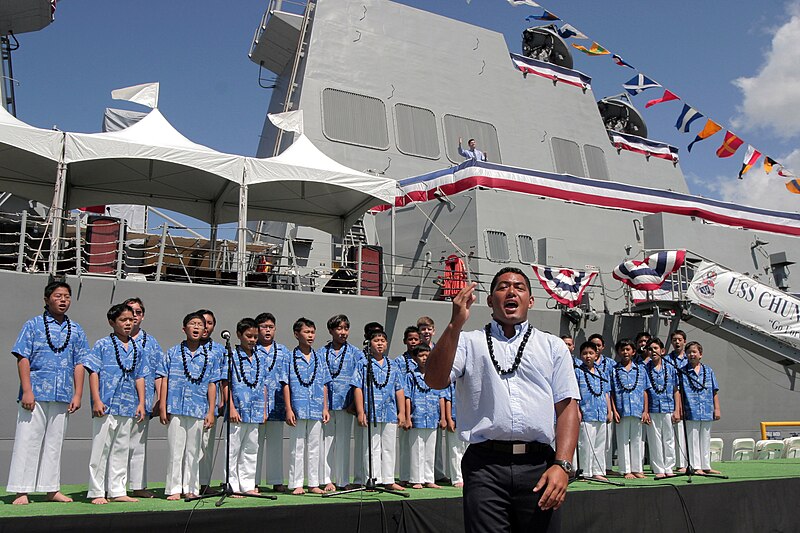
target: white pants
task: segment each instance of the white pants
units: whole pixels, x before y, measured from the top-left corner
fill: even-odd
[[[435,483],[434,473],[435,451],[437,429],[413,428],[405,432],[409,434],[410,476],[408,481],[413,484]]]
[[[445,431],[445,435],[447,456],[447,461],[449,469],[449,477],[452,483],[463,483],[463,477],[461,467],[461,461],[466,450],[467,443],[461,440],[457,431],[453,432]]]
[[[312,488],[320,486],[320,464],[322,437],[322,422],[318,420],[297,420],[297,426],[288,426],[290,442],[289,489],[295,489],[303,486],[304,476],[304,470],[307,470],[308,487]]]
[[[585,475],[589,477],[596,476],[604,476],[606,472],[605,452],[606,444],[606,430],[605,426],[611,425],[601,421],[582,421],[580,425],[579,442],[578,441],[579,465]]]
[[[264,468],[263,464],[266,460],[266,484],[271,485],[283,485],[284,481],[283,475],[284,457],[283,447],[284,429],[287,426],[285,421],[269,420],[263,424],[260,424],[258,436],[259,448],[257,459],[255,478],[256,487],[261,484],[261,475]]]
[[[678,468],[685,468],[687,465],[687,450],[684,432],[684,421],[682,420],[673,426],[674,438],[676,453],[676,464]]]
[[[617,447],[620,472],[624,474],[635,472],[643,472],[642,457],[642,424],[640,418],[631,416],[621,417],[620,423],[616,426]]]
[[[364,484],[365,480],[365,460],[364,455],[362,452],[365,448],[366,433],[367,429],[358,425],[357,420],[354,423],[354,452],[353,457],[354,469],[353,467],[354,475],[353,480],[354,484]]]
[[[399,477],[400,481],[409,481],[410,477],[410,466],[411,462],[410,447],[410,431],[400,430],[397,446],[396,458]]]
[[[204,419],[172,415],[167,432],[169,458],[168,456],[165,490],[165,495],[182,494],[198,494],[200,489],[199,474],[200,452],[203,434],[210,432],[203,429]]]
[[[350,446],[354,417],[343,410],[332,410],[330,421],[323,426],[324,438],[324,444],[322,484],[334,483],[338,487],[345,487],[349,482],[350,460]]]
[[[605,426],[606,439],[605,444],[605,456],[606,472],[612,470],[613,462],[613,453],[614,437],[615,423],[606,423]]]
[[[129,485],[131,490],[144,490],[147,486],[147,458],[146,451],[150,421],[147,417],[141,422],[134,422],[131,430],[130,439],[130,448],[128,462],[128,477]]]
[[[199,481],[201,486],[210,485],[213,473],[215,444],[217,427],[224,428],[224,423],[217,423],[221,417],[215,417],[215,423],[211,428],[202,432],[202,439],[199,458]]]
[[[397,435],[397,423],[380,423],[370,428],[372,432],[372,440],[371,444],[372,452],[372,468],[376,484],[390,484],[395,482],[394,471],[395,473],[395,458]],[[363,450],[364,464],[369,465],[367,444],[366,441]],[[365,477],[368,475],[365,471]]]
[[[68,404],[63,402],[36,402],[32,412],[19,405],[16,426],[16,431],[8,480],[7,491],[11,493],[54,492],[60,490],[60,473],[63,438],[67,428],[68,416],[67,412]]]
[[[230,431],[229,462],[231,469],[229,477],[231,487],[234,492],[245,492],[255,490],[255,476],[259,444],[259,424],[251,423],[232,423]]]
[[[132,427],[135,423],[134,418],[111,415],[106,415],[102,417],[93,417],[92,422],[93,437],[89,465],[89,486],[87,494],[87,498],[99,498],[103,497],[114,498],[126,495],[128,456],[130,445],[130,438]]]
[[[650,413],[651,423],[645,427],[648,438],[650,464],[652,471],[656,474],[672,474],[675,466],[675,446],[673,430],[672,426],[671,413]]]
[[[696,469],[705,470],[711,469],[710,458],[710,433],[712,421],[699,421],[687,420],[688,446],[688,451],[690,455],[692,467]]]

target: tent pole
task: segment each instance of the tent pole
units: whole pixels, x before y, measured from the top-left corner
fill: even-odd
[[[25,250],[25,246],[27,227],[28,210],[23,210],[22,215],[20,227],[20,236],[18,248],[18,260],[16,270],[18,272],[22,272],[24,267]]]
[[[238,260],[237,271],[237,285],[241,287],[245,286],[247,270],[246,251],[247,233],[247,221],[248,187],[246,183],[242,183],[240,187],[239,204],[239,216],[237,236],[238,236],[238,252],[237,256]]]
[[[396,208],[393,202],[391,209],[391,259],[390,285],[390,296],[395,296],[395,288],[396,256]]]
[[[53,202],[51,207],[52,221],[50,238],[51,242],[49,265],[50,274],[55,276],[57,273],[58,265],[57,265],[60,252],[60,242],[62,230],[62,223],[65,195],[67,167],[63,160],[58,163]]]

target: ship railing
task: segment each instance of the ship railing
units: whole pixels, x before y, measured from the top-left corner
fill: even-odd
[[[270,0],[268,7],[265,11],[261,21],[258,27],[255,31],[251,44],[249,55],[252,55],[261,38],[262,34],[266,30],[269,19],[274,11],[293,13],[293,14],[302,15],[305,13],[308,1],[298,0]]]

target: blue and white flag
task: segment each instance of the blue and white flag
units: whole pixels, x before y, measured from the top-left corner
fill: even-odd
[[[580,271],[562,268],[556,268],[538,265],[532,265],[535,274],[546,292],[558,302],[569,307],[574,307],[580,303],[584,292],[597,274],[597,271]]]
[[[681,113],[676,123],[676,129],[685,133],[689,132],[691,124],[696,120],[703,117],[703,115],[693,108],[686,104],[685,104]]]
[[[617,54],[612,54],[612,58],[617,65],[634,69],[634,67],[623,59],[622,57]]]
[[[648,89],[652,88],[661,87],[661,85],[650,79],[643,74],[639,73],[623,85],[627,92],[632,95],[636,95]]]
[[[569,24],[565,24],[558,29],[558,33],[561,37],[565,39],[569,38],[582,39],[589,39],[588,37],[573,26]]]
[[[663,251],[648,256],[644,261],[636,260],[626,261],[614,268],[612,277],[635,289],[649,291],[654,291],[660,288],[668,276],[679,269],[684,264],[686,250],[677,250],[675,251]]]
[[[546,21],[556,21],[561,19],[558,16],[546,10],[545,9],[542,15],[531,15],[527,16],[525,20],[529,22],[533,20]]]
[[[511,5],[515,7],[523,5],[527,5],[533,7],[541,7],[538,3],[532,0],[508,0],[508,1]]]

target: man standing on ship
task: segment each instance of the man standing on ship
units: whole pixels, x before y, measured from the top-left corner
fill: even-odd
[[[454,298],[451,320],[429,357],[426,379],[432,388],[444,388],[455,380],[460,437],[470,443],[462,462],[464,478],[464,520],[466,532],[514,531],[560,531],[560,518],[556,510],[564,503],[569,477],[574,474],[571,460],[577,443],[579,416],[576,400],[579,394],[570,354],[560,338],[537,330],[528,323],[527,315],[534,303],[528,277],[518,268],[503,268],[492,279],[487,303],[492,310],[492,321],[481,330],[462,332],[475,299],[475,283],[468,285]]]
[[[458,153],[466,159],[473,159],[479,161],[487,161],[487,154],[476,148],[476,142],[474,138],[468,140],[468,150],[464,150],[462,146],[463,140],[460,136],[459,138],[458,147]]]

